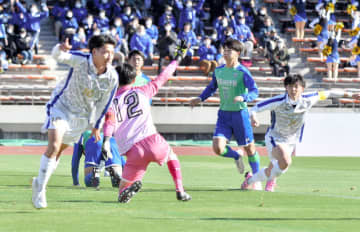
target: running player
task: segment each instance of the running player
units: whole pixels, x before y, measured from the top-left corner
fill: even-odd
[[[129,202],[135,193],[139,191],[142,185],[141,181],[150,162],[155,162],[161,165],[166,163],[175,183],[176,193],[177,199],[181,201],[187,201],[191,200],[190,194],[185,193],[182,182],[182,177],[179,160],[169,145],[161,135],[157,132],[152,120],[149,100],[157,93],[159,89],[175,71],[182,56],[182,54],[186,54],[185,43],[182,43],[178,50],[177,61],[172,61],[167,67],[156,79],[145,85],[140,87],[133,87],[132,85],[135,80],[136,74],[134,68],[130,65],[126,64],[116,67],[119,77],[119,87],[112,104],[106,116],[106,120],[104,126],[104,136],[107,138],[113,135],[119,147],[119,152],[127,157],[127,161],[123,170],[122,179],[120,183],[118,200],[121,204]]]
[[[125,160],[123,156],[120,156],[115,139],[112,136],[108,141],[104,141],[104,142],[109,144],[104,144],[104,146],[109,146],[110,154],[105,154],[102,152],[103,142],[103,139],[95,143],[95,137],[90,137],[92,131],[85,131],[82,135],[79,141],[74,145],[74,149],[72,159],[72,171],[73,185],[78,187],[79,183],[79,177],[78,173],[79,165],[82,154],[86,155],[85,156],[85,176],[84,180],[87,187],[94,187],[98,188],[100,183],[100,165],[101,161],[105,160],[105,169],[110,175],[112,186],[118,188],[121,179],[122,173],[122,169],[125,164]],[[103,137],[102,133],[100,137]]]
[[[48,132],[48,145],[45,154],[41,157],[39,173],[37,177],[33,178],[32,187],[32,199],[33,205],[37,208],[47,208],[46,195],[46,186],[52,174],[55,170],[62,152],[68,145],[77,142],[81,135],[88,127],[92,127],[92,135],[94,135],[96,141],[100,141],[100,124],[107,110],[116,91],[118,83],[118,76],[111,64],[113,59],[114,49],[116,42],[113,38],[107,35],[97,35],[90,38],[89,43],[90,54],[77,52],[68,52],[71,48],[68,39],[54,47],[52,53],[53,58],[58,62],[67,64],[71,67],[67,78],[60,82],[56,87],[52,94],[51,100],[46,104],[47,114],[47,118],[42,129]]]
[[[234,39],[228,39],[224,44],[224,56],[226,64],[216,68],[214,72],[212,81],[210,83],[199,97],[191,99],[190,105],[194,106],[205,100],[213,94],[219,87],[220,103],[220,108],[218,112],[218,117],[215,130],[213,137],[213,150],[217,155],[234,159],[237,167],[241,175],[244,171],[244,166],[241,153],[233,150],[227,143],[231,138],[234,135],[239,146],[243,146],[248,156],[248,161],[254,174],[258,171],[260,163],[259,156],[256,150],[253,137],[253,133],[248,114],[247,103],[255,100],[258,96],[258,90],[250,72],[238,62],[239,56],[243,49],[242,43]],[[257,185],[255,189],[261,189],[261,185]]]
[[[259,102],[250,110],[250,114],[252,125],[256,127],[260,125],[255,113],[267,110],[271,111],[271,124],[265,136],[266,146],[270,160],[269,165],[253,175],[250,173],[245,173],[245,180],[240,187],[243,189],[249,189],[254,182],[267,181],[265,191],[274,191],[277,177],[286,172],[292,161],[291,156],[295,148],[297,141],[301,142],[304,126],[305,116],[314,104],[321,100],[325,100],[329,97],[351,97],[353,93],[348,93],[340,90],[338,91],[333,90],[308,93],[304,94],[305,82],[302,76],[297,74],[287,76],[284,81],[286,93],[279,95],[263,101]]]

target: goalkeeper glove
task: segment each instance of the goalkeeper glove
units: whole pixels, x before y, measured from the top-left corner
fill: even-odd
[[[110,158],[111,160],[113,157],[113,156],[111,152],[110,143],[110,137],[106,136],[104,136],[104,139],[102,147],[102,155],[105,161],[106,161]]]
[[[186,42],[185,40],[181,40],[180,44],[177,47],[175,51],[175,52],[174,56],[177,62],[180,63],[181,61],[185,56],[187,52],[188,47]]]

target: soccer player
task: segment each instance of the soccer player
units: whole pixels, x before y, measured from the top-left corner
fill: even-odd
[[[94,135],[96,141],[100,141],[100,124],[107,110],[116,91],[118,83],[118,76],[111,64],[113,59],[114,49],[116,42],[113,38],[107,35],[99,35],[91,37],[88,43],[90,54],[77,52],[69,52],[71,46],[68,39],[54,47],[52,53],[53,58],[58,62],[67,64],[71,67],[67,78],[60,82],[52,93],[52,97],[46,106],[47,118],[42,129],[43,132],[48,131],[48,145],[45,154],[41,157],[39,173],[37,177],[33,178],[32,187],[32,201],[35,208],[46,208],[47,206],[45,190],[50,177],[58,165],[62,151],[70,144],[77,142],[81,135],[88,127],[92,127],[92,135]]]
[[[242,155],[238,152],[233,150],[227,143],[231,138],[234,135],[239,146],[243,146],[248,156],[248,160],[253,173],[257,172],[259,168],[259,156],[255,147],[252,128],[250,122],[249,115],[246,103],[252,101],[258,97],[258,90],[250,72],[243,66],[239,63],[238,59],[243,49],[242,43],[234,39],[228,39],[224,45],[224,57],[227,64],[217,67],[214,72],[212,80],[199,97],[191,99],[190,104],[192,107],[207,99],[219,88],[220,102],[220,108],[218,112],[218,117],[215,130],[213,137],[213,150],[217,155],[234,159],[237,167],[240,174],[244,172],[244,165],[242,159]],[[260,189],[262,186],[256,186],[256,189]]]
[[[121,203],[127,203],[140,189],[142,185],[141,181],[150,162],[155,162],[160,165],[167,164],[170,173],[175,183],[177,199],[181,201],[187,201],[191,200],[190,195],[185,192],[183,187],[180,163],[176,155],[166,141],[156,130],[151,115],[151,109],[148,102],[158,91],[161,86],[165,83],[177,67],[182,55],[186,53],[184,41],[178,50],[183,52],[176,56],[177,60],[172,61],[160,75],[156,79],[145,85],[140,87],[135,87],[131,84],[135,81],[136,73],[134,69],[131,65],[126,64],[116,67],[119,77],[119,88],[107,114],[104,126],[104,133],[105,139],[113,135],[118,145],[120,153],[128,157],[123,170],[122,178],[120,183],[118,201]]]
[[[286,172],[292,161],[291,156],[295,148],[297,141],[301,142],[304,126],[305,116],[314,104],[321,100],[325,100],[329,97],[351,97],[352,94],[340,90],[336,91],[333,90],[307,93],[303,93],[305,86],[305,81],[301,75],[296,74],[287,76],[284,80],[284,85],[287,93],[279,95],[257,103],[250,111],[252,125],[256,127],[260,125],[255,113],[267,110],[271,111],[271,124],[267,131],[265,138],[266,146],[270,160],[269,165],[253,175],[250,173],[245,173],[245,180],[242,184],[241,189],[249,189],[254,182],[262,181],[267,181],[265,191],[269,191],[273,192],[276,184],[276,178]]]
[[[79,165],[82,154],[86,155],[85,156],[85,176],[84,180],[87,187],[99,187],[100,181],[100,163],[103,159],[105,162],[105,170],[109,172],[113,188],[114,187],[118,188],[121,179],[122,173],[122,169],[125,163],[125,160],[123,156],[120,156],[115,139],[112,136],[109,140],[103,141],[105,142],[104,146],[109,146],[109,154],[102,153],[103,139],[96,142],[94,137],[90,137],[92,131],[88,130],[83,133],[79,141],[74,145],[74,149],[72,159],[72,170],[73,186],[79,186],[79,177],[78,173]]]
[[[129,53],[128,58],[128,63],[135,68],[136,74],[135,83],[134,81],[133,86],[142,86],[146,84],[150,81],[150,79],[147,75],[142,72],[142,67],[144,66],[145,58],[144,54],[141,51],[137,50],[133,50]]]

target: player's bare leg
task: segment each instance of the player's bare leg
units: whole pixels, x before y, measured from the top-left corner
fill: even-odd
[[[244,166],[242,158],[242,154],[238,153],[240,152],[235,151],[229,146],[227,144],[227,139],[224,137],[215,137],[213,138],[213,142],[212,144],[213,150],[217,155],[228,158],[233,158],[237,168],[240,174],[242,174],[244,171]]]

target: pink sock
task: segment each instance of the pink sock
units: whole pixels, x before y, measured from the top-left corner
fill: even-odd
[[[178,160],[171,160],[167,162],[168,167],[169,171],[172,176],[174,183],[175,183],[176,191],[183,192],[184,190],[182,182],[182,176],[181,172],[180,163]]]

